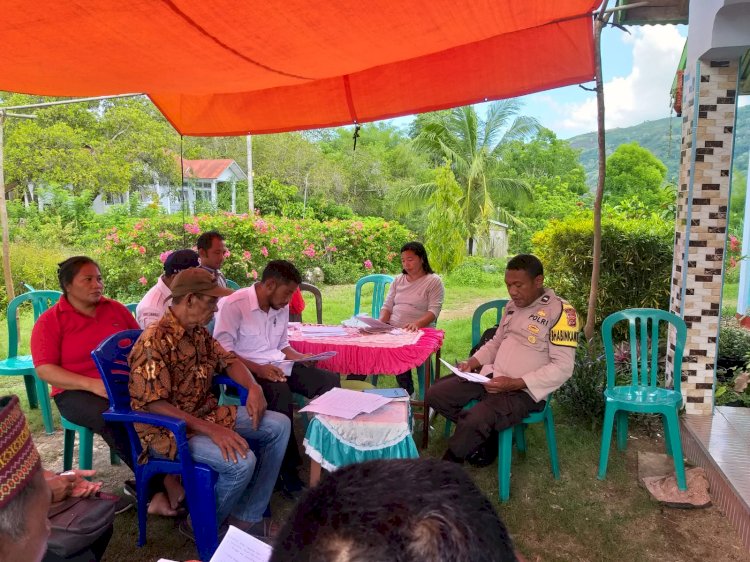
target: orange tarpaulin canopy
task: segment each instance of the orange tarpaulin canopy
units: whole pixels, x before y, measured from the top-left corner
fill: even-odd
[[[92,96],[145,91],[180,133],[191,135],[223,135],[276,132],[360,122],[520,95],[593,79],[594,53],[591,13],[599,0],[493,0],[466,2],[451,0],[372,0],[367,2],[290,0],[88,0],[42,1],[0,0],[0,90],[55,96]]]

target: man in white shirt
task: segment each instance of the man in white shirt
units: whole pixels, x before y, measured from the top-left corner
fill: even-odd
[[[194,251],[187,248],[171,252],[164,262],[164,273],[157,282],[146,294],[137,305],[136,312],[136,321],[143,330],[152,323],[160,319],[168,307],[171,301],[171,293],[170,289],[172,281],[177,273],[188,268],[199,267],[199,255]]]
[[[200,267],[207,270],[215,276],[220,287],[227,287],[226,279],[220,269],[226,258],[227,252],[227,248],[224,241],[224,237],[217,231],[207,231],[199,236],[196,242],[196,246],[200,260]]]
[[[292,392],[312,398],[340,385],[340,375],[299,362],[295,363],[290,376],[286,378],[280,367],[271,362],[287,360],[302,361],[306,356],[293,349],[289,343],[287,333],[289,312],[288,305],[301,280],[300,273],[293,264],[284,260],[274,260],[268,263],[261,276],[261,281],[250,287],[238,290],[220,301],[213,336],[228,351],[234,352],[251,371],[263,389],[268,405],[268,409],[286,414],[291,420],[293,413]],[[293,432],[280,471],[280,482],[284,491],[293,496],[301,490],[302,486],[296,468],[301,462],[298,445]]]

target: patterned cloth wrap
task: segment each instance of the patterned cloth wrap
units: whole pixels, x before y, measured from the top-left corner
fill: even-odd
[[[31,434],[20,406],[16,395],[0,397],[0,510],[9,504],[13,498],[25,488],[34,476],[37,470],[41,470],[41,461],[37,450],[31,438]]]

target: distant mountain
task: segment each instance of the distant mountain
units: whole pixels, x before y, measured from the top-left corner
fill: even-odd
[[[672,117],[642,123],[631,127],[611,129],[606,131],[606,148],[608,156],[621,144],[635,142],[648,149],[664,162],[668,169],[668,177],[673,183],[677,183],[679,171],[680,149],[682,118]],[[747,171],[748,162],[747,155],[750,148],[750,105],[739,109],[737,119],[734,152],[734,166]],[[596,133],[587,133],[569,139],[571,146],[582,150],[580,160],[586,171],[589,185],[595,185],[598,162],[597,157],[597,140]]]

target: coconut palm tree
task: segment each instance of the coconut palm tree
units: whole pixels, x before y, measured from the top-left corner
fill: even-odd
[[[443,160],[449,163],[462,192],[458,203],[468,236],[468,246],[471,253],[474,239],[486,230],[488,218],[496,218],[505,222],[518,222],[511,214],[495,205],[494,200],[501,194],[526,198],[531,198],[531,191],[527,183],[521,179],[504,176],[502,170],[502,151],[512,141],[525,139],[535,134],[541,126],[534,118],[518,115],[522,104],[516,99],[491,102],[483,119],[471,105],[419,116],[414,130],[415,136],[413,141],[416,149],[428,152],[438,166]],[[413,205],[427,201],[435,186],[431,184],[410,186],[402,191],[400,199]]]

